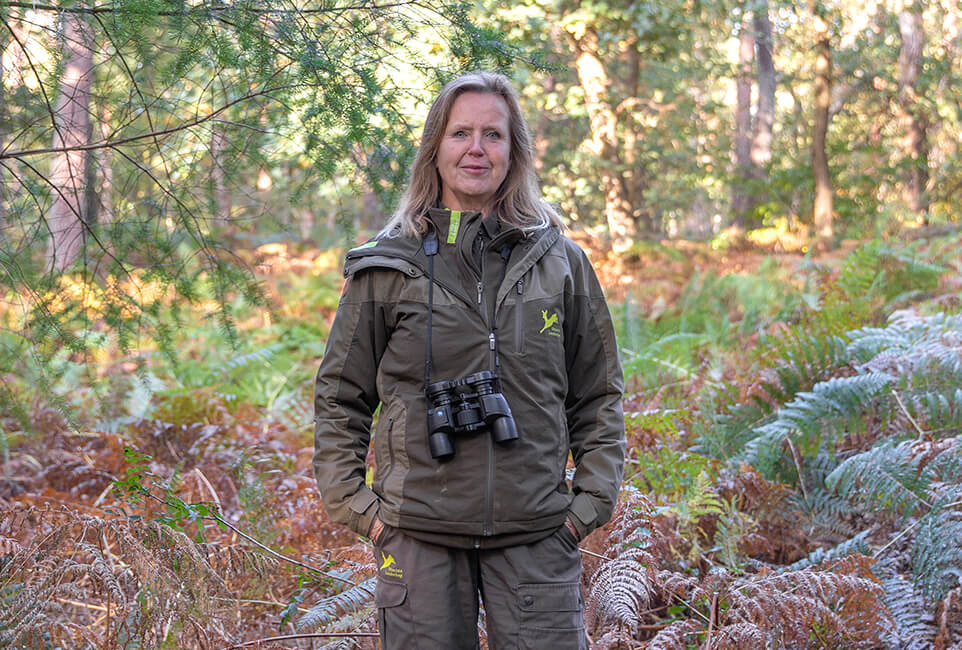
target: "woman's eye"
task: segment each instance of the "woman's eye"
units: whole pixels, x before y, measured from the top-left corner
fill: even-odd
[[[464,137],[465,135],[465,131],[461,130],[459,130],[452,134],[456,137]]]
[[[488,132],[487,136],[492,139],[499,139],[501,136],[500,132],[493,131],[489,132]]]

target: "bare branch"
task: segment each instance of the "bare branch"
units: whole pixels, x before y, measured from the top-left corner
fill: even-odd
[[[345,638],[364,637],[379,637],[378,633],[361,632],[337,633],[308,633],[278,636],[259,639],[229,646],[224,650],[232,650],[252,646],[258,646],[263,643],[297,639],[339,637]]]

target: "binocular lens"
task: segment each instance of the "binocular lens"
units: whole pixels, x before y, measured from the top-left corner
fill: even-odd
[[[432,458],[439,459],[444,459],[453,456],[454,450],[450,437],[444,433],[432,433],[429,437],[429,445]]]

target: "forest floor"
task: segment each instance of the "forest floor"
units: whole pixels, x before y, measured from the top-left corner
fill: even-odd
[[[313,347],[296,357],[296,377],[287,380],[285,398],[257,405],[217,386],[194,381],[191,387],[143,395],[128,383],[125,395],[97,393],[78,380],[78,393],[51,400],[11,381],[12,390],[28,400],[27,429],[10,413],[0,419],[6,456],[0,475],[0,602],[4,612],[0,640],[15,641],[16,647],[133,647],[175,647],[228,648],[234,643],[283,635],[291,638],[262,643],[261,648],[320,647],[290,636],[323,630],[327,642],[342,634],[358,647],[371,647],[375,627],[368,598],[376,566],[366,544],[342,527],[327,522],[312,476],[311,381],[323,348]],[[603,257],[596,241],[576,236],[589,253],[613,304],[634,301],[644,319],[655,321],[682,299],[694,276],[755,275],[766,263],[788,280],[818,267],[822,279],[835,275],[858,242],[844,242],[837,250],[817,255],[744,247],[720,251],[705,243],[670,241],[640,245],[627,255]],[[322,319],[325,333],[337,302],[339,253],[294,248],[272,243],[246,255],[255,264],[273,310],[240,314],[239,330],[269,344],[274,320]],[[151,401],[141,415],[98,426],[95,402],[126,402],[133,398]],[[317,310],[298,307],[290,283],[312,275],[329,284]],[[813,547],[793,532],[779,551],[787,561],[803,557]],[[94,375],[131,374],[132,366],[120,357],[102,360]],[[962,293],[962,276],[947,273],[940,279],[940,293],[957,301]],[[632,440],[655,454],[666,441],[635,425]],[[211,376],[218,379],[231,370],[272,360],[256,357],[219,366]],[[610,527],[587,539],[584,547],[602,555]],[[626,394],[626,412],[660,405]],[[185,341],[185,355],[202,365],[206,357]],[[73,425],[67,420],[64,405],[76,411]],[[746,483],[755,490],[764,482],[753,478]],[[597,570],[599,561],[588,559],[587,569]]]

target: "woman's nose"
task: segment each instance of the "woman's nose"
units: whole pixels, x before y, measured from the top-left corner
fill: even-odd
[[[472,136],[471,145],[469,149],[469,153],[473,155],[483,155],[484,151],[482,147],[482,137],[480,134],[473,137]]]

